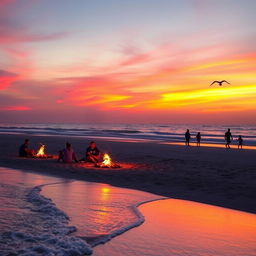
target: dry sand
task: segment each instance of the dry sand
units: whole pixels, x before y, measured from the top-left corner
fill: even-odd
[[[104,152],[108,152],[112,157],[116,161],[122,165],[123,169],[114,169],[96,168],[91,165],[85,164],[69,164],[57,163],[56,158],[52,159],[26,159],[17,157],[19,147],[25,137],[29,137],[31,141],[31,148],[37,149],[40,142],[47,144],[46,153],[56,155],[59,150],[63,148],[66,141],[71,142],[79,159],[83,157],[86,148],[89,142],[89,139],[78,137],[42,136],[6,135],[0,134],[0,166],[47,174],[50,175],[75,179],[105,183],[117,186],[137,189],[168,197],[190,200],[210,204],[256,213],[256,150],[243,150],[219,148],[201,147],[202,148],[160,144],[156,142],[143,142],[113,141],[96,139],[99,148]]]

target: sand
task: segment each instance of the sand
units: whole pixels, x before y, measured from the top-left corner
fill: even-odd
[[[114,160],[121,164],[123,168],[119,169],[114,169],[96,168],[91,165],[78,163],[70,164],[57,163],[56,157],[59,150],[63,148],[66,141],[71,142],[79,159],[83,156],[90,139],[78,137],[48,136],[28,136],[12,134],[8,135],[0,134],[0,166],[13,168],[38,173],[43,173],[54,176],[82,180],[106,183],[117,186],[136,189],[153,193],[159,195],[178,199],[182,199],[205,203],[249,212],[256,213],[256,150],[237,150],[234,145],[232,149],[205,147],[188,147],[177,145],[168,145],[155,142],[144,142],[96,139],[98,147],[104,152],[108,152]],[[55,155],[54,159],[26,159],[17,157],[18,153],[18,149],[25,137],[29,137],[31,141],[31,148],[37,149],[40,143],[46,143],[46,153]]]

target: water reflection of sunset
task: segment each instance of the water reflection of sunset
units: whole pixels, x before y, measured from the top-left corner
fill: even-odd
[[[208,147],[221,148],[225,148],[225,144],[209,143],[202,143],[201,141],[200,146],[203,147]],[[161,142],[161,144],[178,145],[182,145],[183,147],[184,143],[184,142]],[[243,145],[243,149],[256,150],[256,146],[251,146]],[[233,146],[231,143],[231,148],[237,149],[237,145],[234,144]],[[190,146],[192,146],[196,147],[197,145],[197,144],[192,142],[191,144],[190,142]]]
[[[100,196],[101,200],[106,201],[104,200],[108,200],[109,196],[110,188],[108,187],[102,187],[100,191]]]
[[[96,236],[106,234],[127,225],[132,223],[137,220],[137,217],[131,209],[131,206],[141,201],[160,197],[147,193],[114,187],[107,184],[82,182],[75,181],[73,182],[51,185],[43,187],[42,194],[52,199],[54,203],[56,203],[57,207],[65,211],[70,217],[70,224],[75,225],[78,229],[77,234],[83,236]]]
[[[164,256],[169,255],[182,256],[186,255],[201,256],[211,256],[215,255],[222,256],[252,256],[256,255],[256,215],[247,213],[209,205],[181,200],[169,199],[142,205],[139,208],[146,220],[143,225],[126,233],[104,245],[95,248],[95,255],[99,256],[106,255],[111,252],[120,253],[117,248],[121,248],[122,256],[139,255],[147,255],[151,256],[155,255]]]

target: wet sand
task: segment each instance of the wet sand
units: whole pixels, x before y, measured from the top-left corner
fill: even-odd
[[[201,256],[231,256],[253,256],[256,252],[256,215],[239,211],[213,206],[181,200],[169,199],[141,205],[139,209],[144,216],[146,221],[140,226],[128,231],[124,234],[115,238],[106,244],[98,246],[94,248],[93,256],[100,256],[117,255],[128,256],[132,255],[137,256],[145,255],[150,256],[164,256],[169,255],[182,256],[186,255]]]
[[[98,147],[104,152],[109,153],[114,160],[121,164],[123,168],[119,169],[114,169],[96,168],[91,165],[85,164],[69,164],[57,163],[56,157],[59,150],[63,148],[66,141],[71,142],[79,159],[83,157],[87,146],[90,140],[86,138],[77,137],[45,136],[28,136],[11,134],[7,135],[0,134],[0,166],[13,168],[67,178],[105,183],[121,187],[131,188],[149,192],[159,195],[173,198],[189,200],[235,209],[256,213],[256,207],[255,203],[256,195],[256,150],[237,150],[236,146],[229,150],[224,148],[201,147],[201,148],[176,145],[161,144],[154,142],[147,142],[125,141],[97,139]],[[31,148],[38,149],[40,143],[46,143],[46,153],[55,155],[54,159],[26,159],[17,157],[19,147],[26,136],[31,139]]]

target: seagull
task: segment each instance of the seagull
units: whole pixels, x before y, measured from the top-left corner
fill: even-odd
[[[222,83],[227,82],[225,83],[231,84],[225,80],[221,80],[223,81],[213,81],[211,85],[210,85],[211,87],[214,83],[218,83],[220,87],[221,85],[222,87]]]

